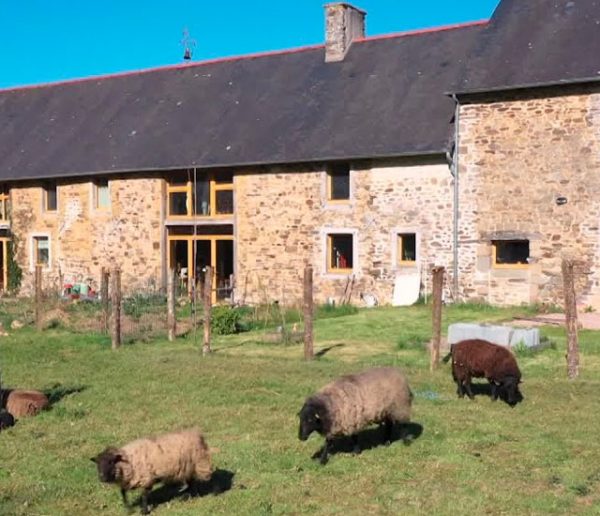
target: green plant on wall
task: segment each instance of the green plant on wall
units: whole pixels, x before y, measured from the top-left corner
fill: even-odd
[[[16,291],[20,288],[23,274],[22,270],[16,261],[15,257],[18,247],[18,243],[15,236],[13,234],[11,241],[8,242],[7,249],[7,261],[8,291],[12,292]]]

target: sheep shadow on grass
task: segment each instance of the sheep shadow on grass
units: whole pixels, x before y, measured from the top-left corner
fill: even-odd
[[[412,442],[420,437],[423,431],[423,426],[418,423],[410,422],[412,423],[398,424],[394,426],[390,445],[398,441],[402,441],[406,445],[410,445]],[[385,437],[383,428],[377,426],[362,431],[357,434],[358,441],[361,453],[379,446],[386,446]],[[344,436],[335,440],[329,450],[329,455],[335,455],[339,453],[354,453],[354,445],[352,437],[348,436]],[[319,459],[323,451],[323,446],[311,457],[314,459]]]
[[[218,469],[213,472],[212,479],[208,482],[196,482],[195,485],[182,489],[182,485],[172,484],[164,484],[158,488],[151,491],[148,497],[148,503],[154,508],[178,498],[184,499],[202,497],[210,495],[219,495],[231,489],[233,485],[233,477],[236,474],[228,470]],[[133,505],[137,506],[141,506],[141,497],[135,501]]]
[[[60,401],[64,398],[72,394],[76,394],[82,392],[89,387],[85,385],[69,386],[65,386],[59,383],[49,388],[44,390],[43,393],[47,396],[49,403],[48,408],[50,408]]]
[[[475,398],[480,397],[486,397],[491,399],[492,391],[490,383],[472,382],[471,385],[471,389]],[[508,405],[514,407],[514,405],[510,405],[508,401],[507,395],[504,390],[499,390],[499,399]],[[519,388],[516,394],[516,400],[517,404],[522,402],[524,398]]]

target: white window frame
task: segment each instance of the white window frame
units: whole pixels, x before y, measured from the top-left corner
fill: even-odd
[[[51,270],[53,257],[52,254],[51,235],[48,233],[31,233],[29,240],[30,243],[29,248],[29,252],[30,270],[31,272],[35,271],[36,263],[35,259],[37,250],[36,247],[36,239],[41,238],[48,238],[48,265],[41,270],[47,271]]]

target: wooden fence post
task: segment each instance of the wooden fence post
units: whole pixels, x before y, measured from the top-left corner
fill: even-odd
[[[211,322],[212,300],[212,266],[206,266],[203,297],[204,323],[204,341],[202,350],[202,354],[206,355],[211,352]]]
[[[36,326],[37,330],[41,330],[43,325],[42,296],[43,292],[42,287],[42,264],[36,264],[35,269],[35,276],[34,280],[35,292],[35,314]]]
[[[566,356],[567,364],[567,371],[569,379],[576,379],[579,375],[579,357],[578,334],[578,324],[576,300],[574,273],[574,261],[565,259],[562,262],[562,270],[564,290],[565,310],[565,319],[567,339],[567,352]]]
[[[111,274],[111,292],[112,314],[112,320],[111,337],[112,349],[114,350],[120,347],[121,343],[121,272],[119,268],[114,268]]]
[[[176,309],[175,305],[176,297],[176,274],[175,269],[171,268],[168,272],[167,283],[167,312],[168,340],[172,342],[176,337]]]
[[[102,267],[101,272],[101,286],[100,293],[101,297],[102,317],[103,332],[108,334],[109,330],[110,315],[109,306],[109,279],[110,275],[108,270],[104,267]]]
[[[444,267],[434,267],[432,270],[432,335],[431,345],[430,366],[430,371],[432,371],[439,365],[440,353],[441,332],[442,320],[442,302],[444,278]]]
[[[304,342],[304,356],[305,360],[312,360],[314,357],[313,314],[314,310],[313,289],[313,267],[307,266],[304,271]]]

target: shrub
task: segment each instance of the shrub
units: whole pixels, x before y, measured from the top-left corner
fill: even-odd
[[[158,308],[162,310],[166,311],[166,297],[161,294],[138,294],[124,299],[122,305],[123,313],[134,319],[139,319],[144,313],[153,312]]]
[[[242,310],[238,308],[234,308],[227,306],[218,306],[213,308],[211,320],[211,331],[216,335],[227,335],[237,333],[241,330],[241,320],[244,314]]]

